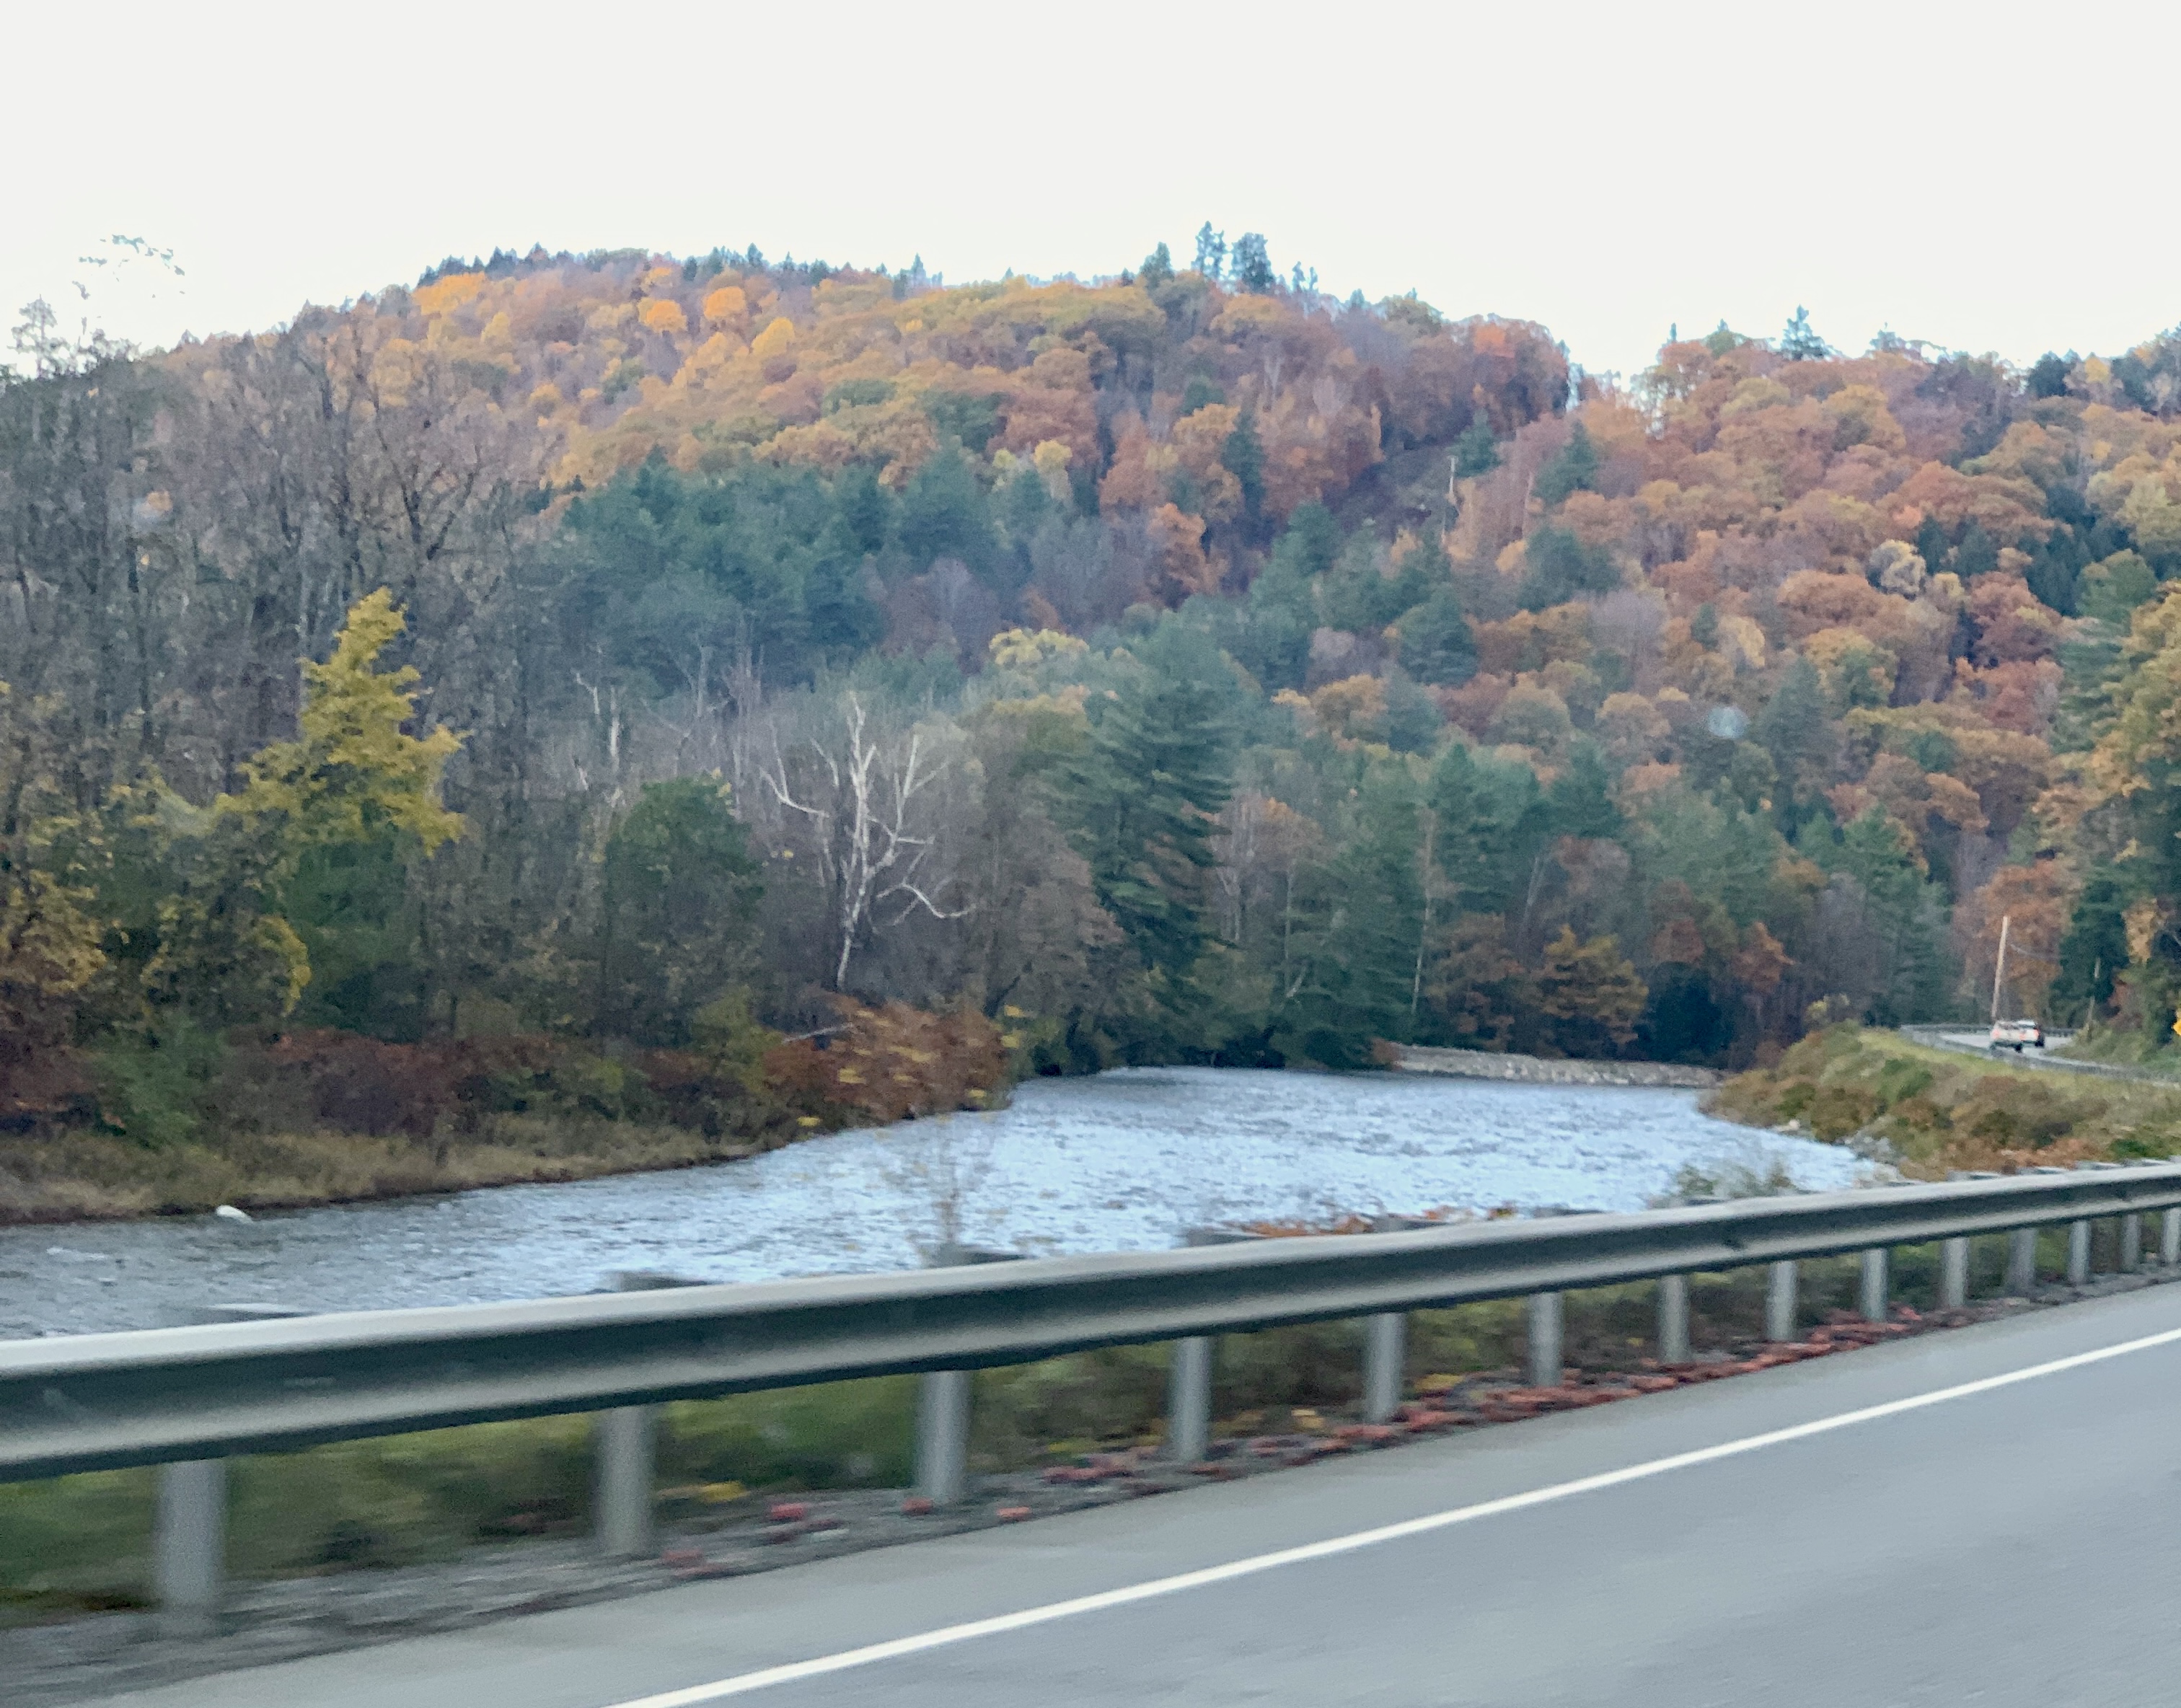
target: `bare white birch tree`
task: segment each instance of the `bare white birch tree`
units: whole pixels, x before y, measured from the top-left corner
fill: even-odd
[[[950,725],[922,721],[891,727],[873,718],[860,694],[852,688],[841,695],[827,727],[807,732],[798,741],[783,742],[777,722],[761,780],[780,812],[801,822],[830,898],[836,942],[833,987],[845,991],[855,953],[874,930],[897,925],[919,912],[939,921],[962,918],[969,909],[949,904],[948,894],[959,887],[953,873],[941,787],[950,773],[958,736]]]

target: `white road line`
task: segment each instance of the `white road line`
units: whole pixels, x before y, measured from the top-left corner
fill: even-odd
[[[726,1679],[612,1704],[609,1708],[689,1708],[781,1685],[1201,1588],[1610,1488],[1908,1412],[2181,1341],[2179,1328],[2024,1368],[1515,1495],[1113,1589],[731,1677]]]

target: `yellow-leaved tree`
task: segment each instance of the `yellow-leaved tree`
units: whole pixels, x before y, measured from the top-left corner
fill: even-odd
[[[312,848],[370,842],[390,832],[413,834],[427,855],[462,832],[462,817],[441,804],[440,790],[445,763],[460,749],[461,738],[442,725],[420,738],[405,732],[415,710],[415,668],[378,669],[378,655],[406,627],[403,614],[382,587],[351,606],[328,661],[302,663],[306,690],[297,740],[268,745],[246,764],[246,786],[239,794],[224,799],[222,808],[274,821],[285,853],[292,860]]]
[[[416,1035],[428,999],[411,874],[416,864],[462,832],[464,820],[440,800],[444,771],[461,738],[441,725],[412,736],[418,672],[409,666],[382,670],[378,657],[406,626],[389,591],[381,588],[353,605],[326,662],[304,662],[306,693],[296,740],[268,745],[246,764],[246,786],[218,803],[219,815],[247,823],[272,857],[265,888],[306,959],[295,968],[295,993],[309,987],[306,1021]]]

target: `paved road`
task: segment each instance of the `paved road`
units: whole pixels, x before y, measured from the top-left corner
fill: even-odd
[[[2167,1702],[2181,1694],[2172,1603],[2181,1562],[2181,1285],[2153,1289],[1731,1381],[1153,1501],[245,1672],[116,1698],[142,1708],[604,1708],[674,1692],[659,1708],[707,1700],[691,1687],[1612,1473],[2166,1334],[2172,1340],[1374,1544],[737,1694],[766,1707],[1017,1708],[1017,1705],[1414,1705],[1414,1708],[1890,1708],[1890,1704],[2038,1708]]]
[[[2054,1049],[2072,1041],[2075,1033],[2053,1032],[2046,1034],[2052,1048],[1995,1051],[1990,1047],[1988,1029],[1963,1030],[1919,1025],[1900,1028],[1902,1036],[1913,1042],[1951,1052],[1974,1055],[2011,1066],[2045,1070],[2072,1076],[2103,1078],[2173,1086],[2178,1083],[2173,1075],[2116,1064],[2075,1059],[2054,1053]]]

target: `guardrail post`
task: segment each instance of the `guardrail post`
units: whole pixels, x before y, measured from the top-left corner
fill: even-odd
[[[602,1553],[613,1559],[641,1558],[651,1553],[655,1544],[654,1497],[657,1429],[660,1411],[654,1404],[610,1408],[595,1414],[593,1424],[593,1484],[595,1537]],[[618,1292],[655,1291],[704,1285],[699,1280],[652,1271],[619,1271],[609,1275],[610,1290]]]
[[[966,1370],[926,1372],[919,1379],[916,1445],[915,1493],[941,1507],[958,1504],[966,1492],[968,1436],[969,1429],[972,1372]]]
[[[2169,1266],[2181,1264],[2181,1208],[2163,1211],[2162,1217],[2160,1254],[2162,1263]]]
[[[2036,1284],[2036,1262],[2038,1231],[2035,1227],[2013,1230],[2008,1235],[2008,1252],[2004,1285],[2009,1296],[2026,1297],[2034,1292]]]
[[[216,1459],[165,1463],[158,1468],[153,1538],[153,1589],[157,1608],[156,1628],[163,1638],[196,1638],[211,1635],[217,1629],[224,1584],[227,1478],[225,1461]]]
[[[1937,1304],[1940,1309],[1960,1309],[1967,1304],[1969,1285],[1971,1245],[1967,1235],[1943,1240],[1941,1249],[1941,1263]],[[2001,1177],[1994,1171],[1956,1171],[1950,1173],[1949,1180],[1960,1181]]]
[[[2128,1257],[2127,1247],[2128,1237],[2127,1224],[2134,1218],[2124,1216],[2113,1219],[2118,1224],[2116,1244],[2119,1246],[2118,1269],[2124,1272],[2134,1267]],[[2120,1170],[2124,1164],[2111,1162],[2085,1161],[2075,1164],[2076,1169],[2083,1171]],[[2093,1272],[2093,1248],[2086,1234],[2084,1243],[2083,1280],[2076,1285],[2086,1284]],[[2071,1272],[2073,1269],[2073,1246],[2071,1241]]]
[[[1795,1259],[1771,1263],[1768,1277],[1765,1322],[1767,1338],[1775,1343],[1793,1340],[1797,1332],[1799,1281],[1798,1265]]]
[[[1659,1362],[1665,1364],[1685,1363],[1690,1359],[1690,1334],[1688,1278],[1682,1274],[1661,1276],[1657,1284],[1657,1338]]]
[[[1882,1323],[1887,1319],[1890,1249],[1882,1246],[1866,1249],[1860,1253],[1861,1263],[1858,1302],[1860,1313],[1868,1322]]]
[[[2072,1286],[2085,1285],[2090,1278],[2090,1250],[2091,1223],[2088,1219],[2073,1220],[2068,1225],[2068,1241],[2066,1279]]]
[[[1407,1314],[1400,1312],[1376,1313],[1367,1319],[1363,1378],[1363,1415],[1366,1422],[1382,1424],[1393,1418],[1400,1403],[1405,1374]]]
[[[2036,1287],[2036,1264],[2039,1230],[2034,1227],[2014,1230],[2010,1238],[2007,1288],[2011,1296],[2029,1296]],[[2068,1171],[2053,1165],[2035,1165],[2019,1171],[2026,1175],[2061,1175]],[[2073,1244],[2071,1237],[2070,1246],[2071,1268]]]
[[[156,1609],[155,1628],[163,1638],[200,1638],[215,1633],[224,1599],[228,1480],[225,1459],[164,1462],[157,1468],[152,1545],[152,1589]],[[244,1305],[183,1307],[163,1313],[163,1326],[175,1327],[299,1317],[308,1313],[274,1305]]]
[[[1173,1341],[1170,1359],[1166,1451],[1168,1457],[1191,1464],[1205,1458],[1210,1448],[1213,1381],[1216,1363],[1216,1336],[1189,1336]],[[1184,1230],[1183,1246],[1195,1247],[1250,1242],[1263,1236],[1238,1230],[1214,1228],[1195,1228]]]
[[[1941,1242],[1938,1303],[1941,1309],[1958,1309],[1966,1305],[1968,1290],[1970,1243],[1967,1236],[1949,1237]]]
[[[595,1414],[593,1424],[594,1525],[599,1548],[610,1559],[633,1559],[649,1556],[654,1545],[654,1496],[658,1407],[649,1405],[614,1407]]]
[[[2142,1257],[2142,1223],[2140,1214],[2131,1213],[2120,1218],[2120,1242],[2118,1258],[2119,1269],[2124,1273],[2133,1273],[2140,1268]]]
[[[1562,1295],[1555,1291],[1529,1296],[1527,1302],[1527,1360],[1530,1385],[1535,1387],[1558,1387],[1563,1380],[1564,1309]]]
[[[1169,1373],[1169,1407],[1166,1443],[1168,1456],[1187,1464],[1202,1461],[1209,1452],[1213,1364],[1213,1340],[1206,1336],[1189,1336],[1172,1342]]]
[[[967,1462],[974,1372],[967,1370],[930,1371],[920,1376],[915,1452],[916,1494],[941,1507],[959,1504],[967,1493]],[[1017,1260],[1021,1254],[949,1244],[932,1254],[932,1267],[948,1267]]]
[[[1381,1424],[1392,1419],[1400,1403],[1405,1377],[1407,1313],[1378,1313],[1367,1319],[1364,1346],[1362,1409],[1365,1422]],[[1378,1215],[1372,1220],[1372,1232],[1396,1232],[1435,1228],[1442,1224],[1429,1219],[1401,1215]]]

